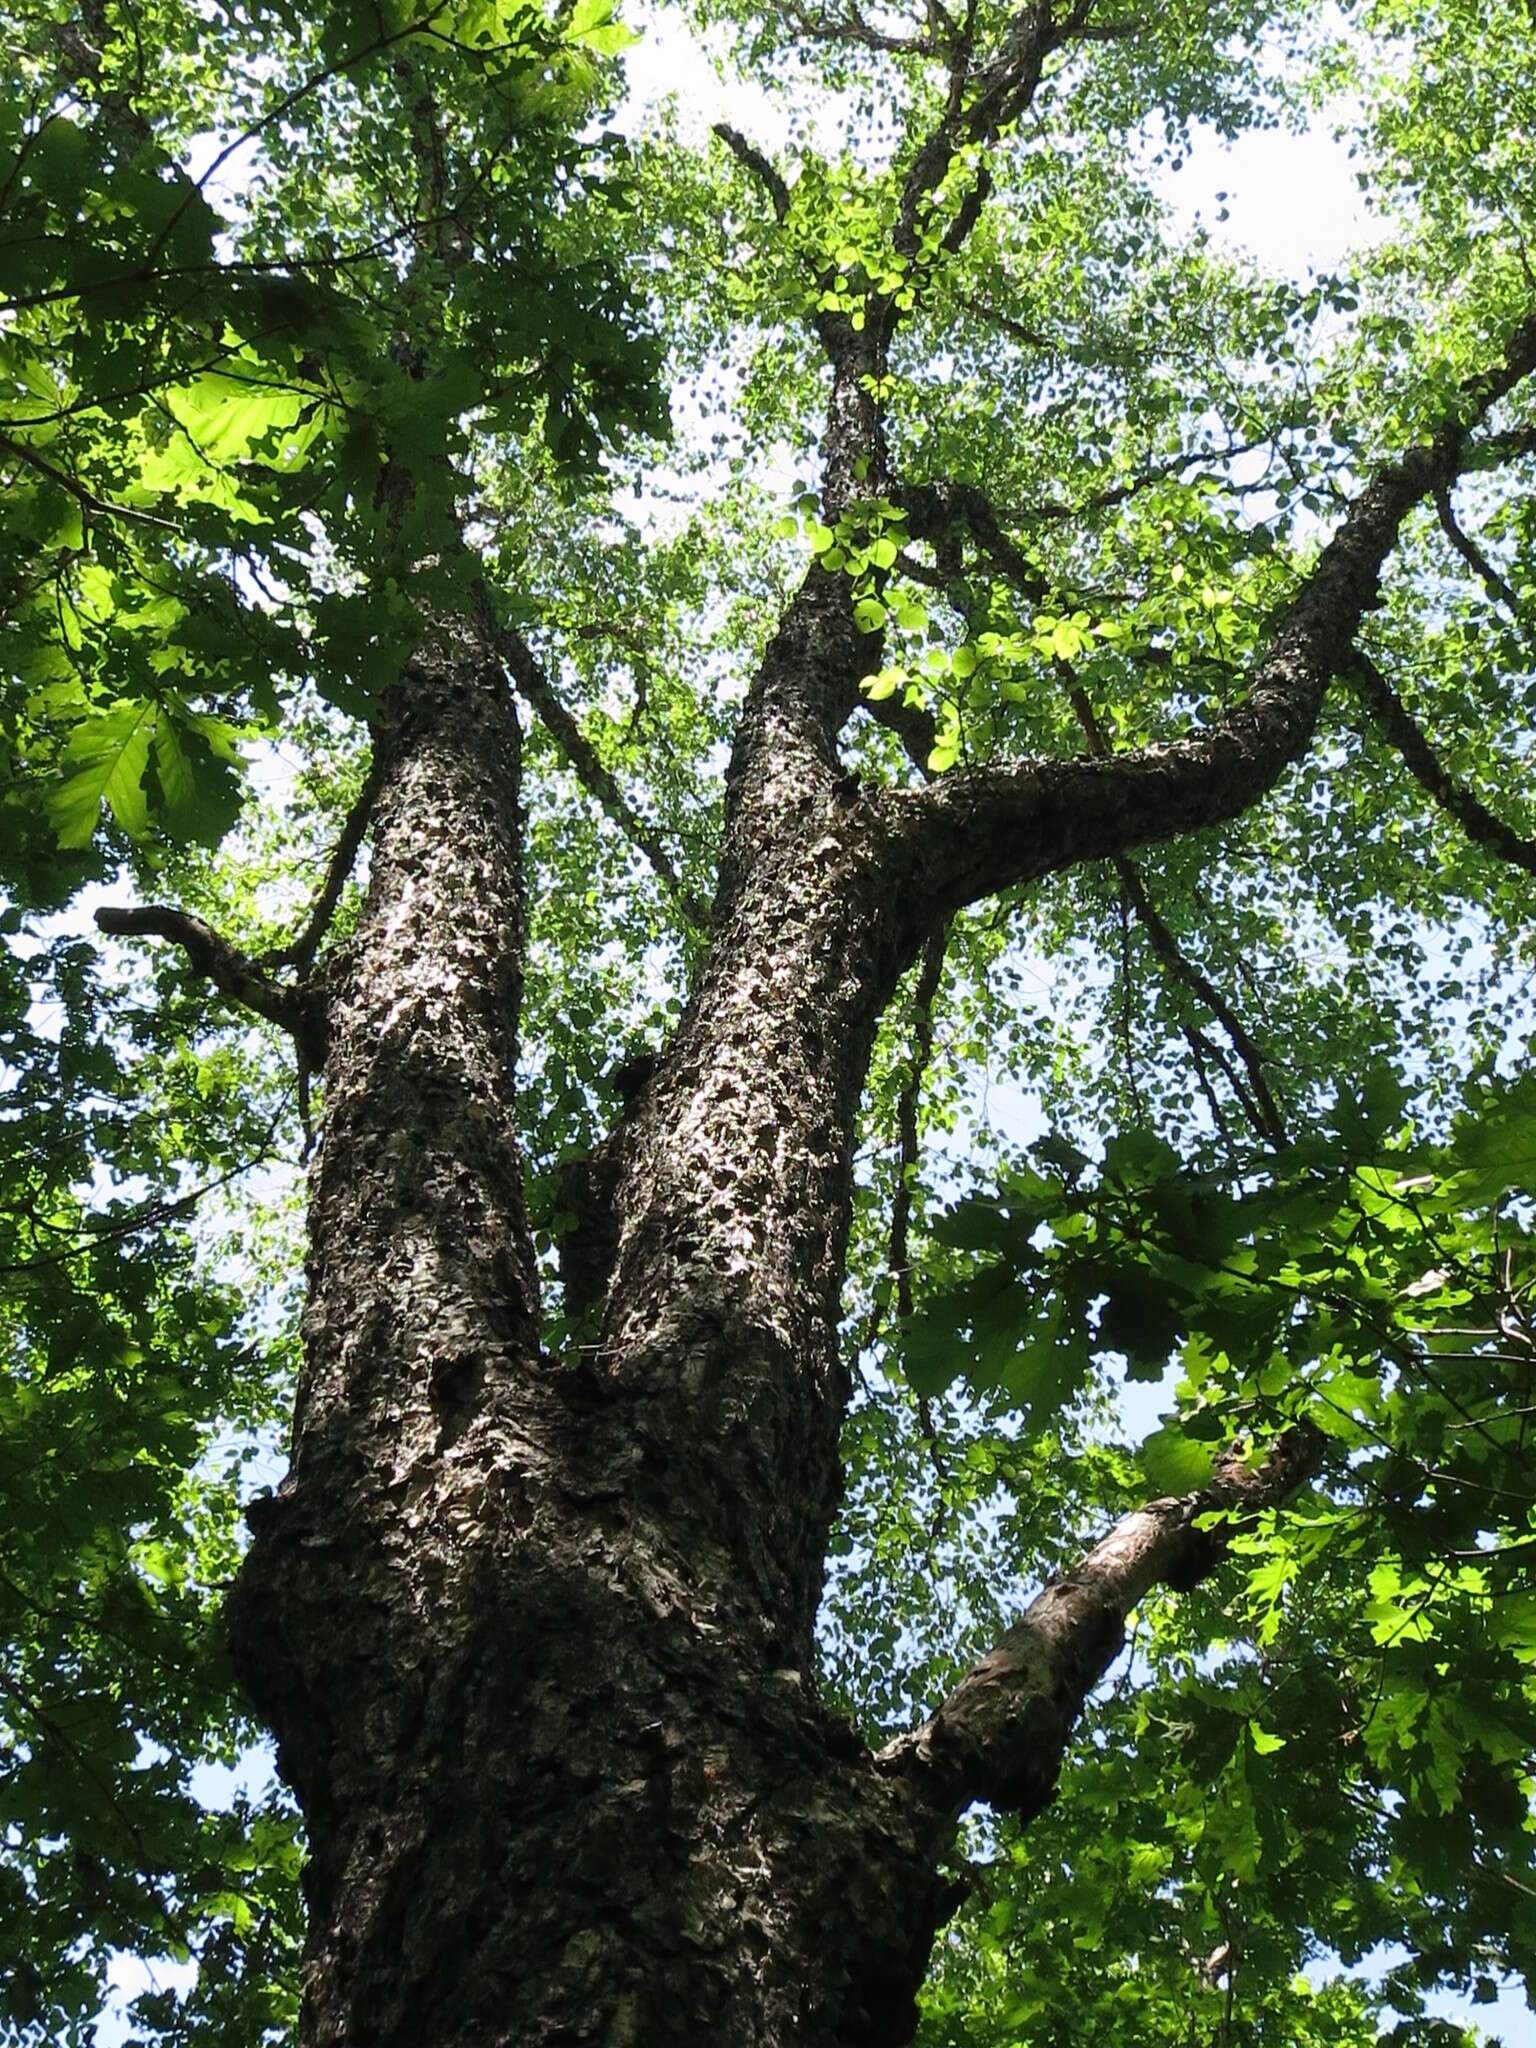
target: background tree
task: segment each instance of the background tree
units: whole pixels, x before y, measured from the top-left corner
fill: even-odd
[[[604,129],[627,32],[598,1],[411,11],[160,8],[14,16],[4,234],[7,1060],[15,1075],[6,1204],[4,2014],[23,2038],[85,2039],[112,1952],[198,1958],[190,1995],[147,1994],[137,2024],[162,2039],[278,2037],[318,2041],[983,2040],[1371,2041],[1385,2001],[1421,2040],[1436,1985],[1487,1993],[1533,1954],[1530,1085],[1525,1063],[1531,701],[1532,33],[1524,10],[1376,5],[1341,22],[1268,6],[694,9],[755,90],[711,137]],[[1383,235],[1349,273],[1297,289],[1174,229],[1161,194],[1194,134],[1289,118],[1345,103]],[[254,1733],[224,1643],[304,1816],[303,1928],[293,1810],[231,1767]],[[1356,1962],[1387,1940],[1405,1954],[1384,1990],[1298,1977],[1321,1952]],[[1132,1450],[1113,1411],[1124,1378],[1162,1381],[1163,1421]],[[1035,1144],[991,1123],[978,1068],[1031,1091]],[[291,1401],[293,1465],[274,1495],[241,1476]],[[281,1170],[312,1147],[302,1305]],[[758,87],[810,110],[774,135]]]

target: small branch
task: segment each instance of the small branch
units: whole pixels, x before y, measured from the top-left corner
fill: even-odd
[[[1106,42],[1128,40],[1146,32],[1148,23],[1137,19],[1130,18],[1094,25],[1086,25],[1072,29],[1067,39],[1082,42]]]
[[[1223,1108],[1208,1074],[1204,1055],[1207,1050],[1215,1051],[1208,1038],[1196,1027],[1186,1024],[1181,1028],[1195,1068],[1197,1082],[1211,1115],[1214,1126],[1235,1178],[1240,1174],[1240,1168]]]
[[[1194,1034],[1203,1050],[1209,1053],[1226,1077],[1235,1098],[1253,1130],[1262,1136],[1266,1134],[1264,1113],[1252,1096],[1243,1072],[1228,1050],[1219,1041],[1197,1030]]]
[[[178,1912],[168,1905],[153,1879],[164,1875],[164,1855],[156,1856],[130,1812],[125,1810],[114,1784],[104,1774],[97,1760],[42,1703],[15,1683],[6,1673],[0,1671],[0,1692],[71,1758],[82,1779],[94,1790],[104,1809],[132,1849],[137,1874],[152,1910],[173,1939],[186,1948],[192,1948],[192,1929],[184,1924]]]
[[[1156,954],[1176,980],[1198,997],[1221,1024],[1246,1070],[1254,1101],[1244,1101],[1245,1110],[1271,1145],[1279,1149],[1288,1142],[1284,1121],[1265,1077],[1263,1055],[1219,989],[1201,969],[1184,954],[1176,938],[1149,899],[1141,873],[1132,860],[1119,855],[1114,864],[1130,902]]]
[[[1536,454],[1536,426],[1482,436],[1473,445],[1470,452],[1469,468],[1480,469],[1522,459]]]
[[[278,1156],[272,1148],[286,1105],[286,1099],[270,1123],[257,1153],[178,1197],[149,1201],[127,1216],[105,1220],[94,1226],[87,1220],[78,1227],[76,1241],[58,1252],[0,1263],[0,1277],[61,1268],[83,1258],[102,1245],[120,1242],[191,1212],[209,1195],[227,1186],[246,1173]]]
[[[877,1757],[878,1768],[905,1781],[941,1839],[967,1804],[985,1799],[1030,1821],[1052,1798],[1068,1740],[1090,1692],[1124,1647],[1127,1616],[1154,1586],[1189,1591],[1212,1573],[1224,1555],[1231,1528],[1196,1528],[1206,1516],[1246,1517],[1282,1504],[1316,1474],[1326,1441],[1314,1426],[1302,1422],[1277,1439],[1262,1464],[1251,1468],[1236,1449],[1220,1463],[1210,1485],[1184,1497],[1156,1500],[1122,1518],[1076,1566],[1054,1578],[925,1724],[889,1744]]]
[[[686,920],[701,933],[708,928],[709,909],[687,889],[659,838],[635,811],[575,719],[558,696],[531,648],[517,631],[487,623],[497,652],[504,660],[519,691],[529,700],[579,780],[633,845],[645,857]]]
[[[923,35],[911,37],[898,36],[875,28],[862,17],[854,7],[848,6],[842,14],[832,20],[808,15],[803,8],[785,9],[797,33],[812,41],[841,43],[860,46],[884,53],[903,55],[929,53],[932,48],[932,17],[935,10],[929,7],[930,29]]]
[[[1536,842],[1526,839],[1491,814],[1482,803],[1448,774],[1420,729],[1373,660],[1362,651],[1357,652],[1352,672],[1372,712],[1413,776],[1442,809],[1457,820],[1470,840],[1527,871],[1536,875]]]
[[[1121,948],[1120,974],[1121,1006],[1120,1024],[1125,1077],[1133,1118],[1138,1127],[1146,1123],[1145,1113],[1136,1078],[1131,991],[1131,963],[1129,914],[1130,904],[1123,877],[1119,900]]]
[[[181,530],[174,521],[135,507],[126,506],[102,498],[64,471],[57,468],[25,445],[8,435],[0,435],[0,448],[74,498],[84,513],[93,518],[114,520],[144,525],[179,537]]]
[[[1034,604],[1043,604],[1051,594],[1050,581],[1007,534],[997,512],[982,490],[972,485],[943,480],[903,489],[897,498],[907,516],[912,537],[942,543],[955,527],[963,528],[988,558]]]
[[[892,1205],[887,1269],[893,1281],[897,1316],[904,1321],[914,1312],[909,1243],[913,1184],[919,1161],[919,1099],[934,1043],[933,1007],[943,975],[949,938],[947,926],[934,931],[927,944],[912,999],[915,1021],[910,1067],[897,1102],[898,1147],[897,1184]],[[917,1418],[939,1480],[949,1477],[943,1446],[926,1396],[916,1399]],[[872,1312],[865,1338],[866,1349],[876,1341],[885,1318],[878,1302]]]
[[[968,309],[991,326],[1030,347],[1050,355],[1058,353],[1061,345],[1044,331],[1005,313],[981,294],[974,294],[968,300]]]
[[[180,946],[194,972],[206,979],[227,999],[281,1028],[294,1038],[303,1067],[314,1072],[323,1064],[327,1026],[324,1007],[315,989],[305,984],[286,988],[271,981],[256,963],[199,918],[169,906],[152,906],[135,909],[101,908],[94,917],[99,930],[114,937],[162,937]]]
[[[1494,602],[1503,604],[1512,616],[1518,616],[1518,601],[1512,588],[1460,526],[1456,518],[1448,487],[1435,492],[1435,503],[1441,527],[1454,550],[1479,578]]]
[[[965,112],[964,131],[968,141],[989,143],[1008,125],[1018,120],[1031,106],[1045,60],[1053,48],[1053,27],[1049,0],[1034,0],[1013,18],[1003,48],[993,62],[977,75],[978,94]]]
[[[913,1180],[919,1161],[918,1130],[919,1097],[932,1053],[934,1034],[932,1011],[945,966],[949,935],[947,927],[936,930],[928,941],[912,999],[915,1021],[910,1067],[897,1103],[898,1145],[898,1182],[893,1200],[887,1268],[894,1282],[897,1315],[904,1320],[913,1313],[909,1244]],[[872,1343],[880,1330],[879,1311],[872,1320],[866,1343]]]
[[[289,945],[266,953],[259,964],[265,969],[293,966],[303,978],[307,974],[329,928],[369,824],[379,787],[379,766],[375,760],[350,810],[330,859],[324,881],[309,916],[297,937]]]
[[[769,194],[777,222],[782,224],[790,211],[791,195],[788,185],[768,157],[731,125],[722,122],[714,124],[712,131],[750,174]]]

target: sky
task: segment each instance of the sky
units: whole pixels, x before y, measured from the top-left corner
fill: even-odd
[[[1253,131],[1228,144],[1213,133],[1197,134],[1180,171],[1163,174],[1163,192],[1178,230],[1202,222],[1214,241],[1233,249],[1245,249],[1266,267],[1302,281],[1312,272],[1331,269],[1372,234],[1372,222],[1360,200],[1352,163],[1324,117],[1306,136],[1283,130]],[[728,120],[765,148],[781,148],[790,130],[786,106],[759,89],[724,85],[709,60],[670,11],[631,6],[625,16],[643,25],[643,39],[626,56],[631,91],[618,121],[633,132],[658,102],[674,94],[687,131],[703,138],[714,121]],[[1448,1995],[1434,2002],[1439,2013],[1500,2037],[1507,2048],[1536,2048],[1536,2018],[1518,1990],[1506,1992],[1496,2005],[1473,2008]],[[125,1955],[114,1968],[115,2004],[97,2031],[97,2048],[118,2048],[128,2038],[126,2003],[149,1983],[162,1987],[185,1985],[193,1968],[164,1961],[151,1968]],[[240,1773],[209,1773],[199,1789],[212,1805],[226,1803],[242,1785],[253,1786],[270,1768],[261,1756]],[[991,1081],[991,1116],[1012,1115],[1021,1137],[1029,1135],[1030,1103],[1021,1095],[1009,1111],[999,1107],[1005,1076]],[[1144,1391],[1150,1427],[1163,1396],[1155,1386]],[[838,125],[838,109],[829,103],[822,125],[831,141]],[[1398,1958],[1382,1953],[1378,1967],[1386,1969]],[[1318,1979],[1329,1973],[1326,1961],[1311,1972]]]

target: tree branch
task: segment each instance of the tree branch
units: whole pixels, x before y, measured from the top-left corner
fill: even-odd
[[[709,909],[686,888],[660,839],[632,807],[614,778],[555,691],[527,642],[514,630],[491,625],[495,645],[519,690],[530,702],[579,780],[639,852],[643,854],[686,920],[699,931],[707,929]]]
[[[1517,834],[1447,773],[1423,733],[1374,661],[1364,651],[1357,651],[1351,671],[1385,735],[1418,782],[1444,811],[1457,820],[1471,841],[1531,873],[1536,874],[1536,843]]]
[[[1482,436],[1474,445],[1468,467],[1481,469],[1519,460],[1536,454],[1536,425]]]
[[[1435,504],[1442,529],[1454,550],[1479,578],[1490,596],[1497,603],[1503,603],[1512,616],[1518,616],[1518,601],[1512,588],[1498,572],[1482,551],[1463,530],[1457,521],[1448,488],[1441,488],[1435,492]]]
[[[947,176],[957,154],[964,145],[990,142],[1009,121],[1017,118],[1031,103],[1049,47],[1051,22],[1048,0],[1035,0],[1012,23],[998,56],[979,73],[973,67],[974,9],[968,9],[965,26],[955,34],[947,49],[948,89],[943,112],[915,154],[904,179],[891,245],[899,255],[913,261],[921,248],[920,216]],[[973,228],[993,186],[984,164],[940,243],[946,253],[956,254]],[[979,88],[968,103],[967,92],[974,82]],[[894,310],[886,301],[886,320]]]
[[[932,1053],[934,1032],[932,1012],[945,965],[949,939],[948,927],[938,928],[929,938],[911,1001],[915,1021],[909,1070],[897,1102],[898,1150],[898,1181],[893,1199],[887,1269],[894,1284],[896,1313],[904,1321],[913,1311],[909,1247],[913,1179],[919,1162],[919,1098]],[[864,1339],[866,1347],[876,1342],[885,1319],[882,1307],[876,1304]]]
[[[25,444],[7,435],[0,435],[0,449],[72,496],[88,517],[142,524],[180,538],[182,529],[174,521],[135,507],[127,506],[101,497],[66,472],[57,468]]]
[[[914,1312],[909,1244],[913,1185],[919,1162],[919,1113],[921,1092],[932,1054],[934,1038],[933,1008],[944,972],[949,940],[949,927],[940,927],[929,937],[912,1000],[915,1021],[910,1066],[897,1103],[898,1146],[897,1181],[892,1206],[887,1269],[894,1286],[894,1304],[898,1318],[904,1321]],[[947,1461],[927,1396],[916,1396],[916,1413],[936,1473],[941,1482],[948,1477]],[[872,1311],[864,1340],[865,1348],[873,1346],[885,1322],[885,1306],[877,1301]],[[935,1531],[942,1504],[937,1505]]]
[[[899,693],[888,698],[864,701],[863,707],[874,721],[893,733],[900,742],[909,758],[922,774],[929,775],[928,762],[937,743],[937,723],[931,711],[921,704],[908,704]]]
[[[868,23],[851,4],[837,15],[812,16],[802,7],[785,9],[797,33],[813,41],[851,44],[890,54],[923,54],[931,52],[934,46],[932,33],[934,8],[929,7],[930,28],[923,35],[904,37],[880,30]]]
[[[263,970],[291,966],[297,969],[302,979],[308,972],[330,926],[345,885],[352,872],[369,823],[379,786],[379,766],[375,759],[346,818],[327,867],[325,878],[307,919],[296,938],[286,946],[267,952],[258,963]]]
[[[1223,1027],[1246,1072],[1252,1099],[1239,1089],[1239,1101],[1264,1138],[1278,1149],[1287,1143],[1285,1123],[1266,1080],[1261,1051],[1218,988],[1184,952],[1148,896],[1140,870],[1127,856],[1117,856],[1114,864],[1126,896],[1153,949],[1173,977],[1198,998]]]
[[[777,221],[782,224],[790,211],[791,193],[787,183],[766,155],[729,123],[720,122],[713,125],[712,131],[726,146],[753,178],[762,185],[769,195]]]
[[[1536,366],[1535,314],[1516,330],[1500,368],[1467,389],[1461,415],[1384,467],[1349,507],[1301,589],[1275,620],[1267,650],[1253,667],[1247,699],[1206,731],[1107,757],[1049,758],[956,771],[924,790],[891,792],[888,800],[896,885],[905,892],[917,930],[964,904],[1072,865],[1224,822],[1256,802],[1308,748],[1329,682],[1353,664],[1355,636],[1367,612],[1378,605],[1381,573],[1408,511],[1460,473],[1470,427]]]
[[[1139,867],[1126,855],[1117,855],[1113,862],[1120,883],[1122,905],[1134,911],[1156,955],[1176,980],[1198,997],[1222,1025],[1248,1076],[1248,1088],[1241,1087],[1220,1052],[1199,1034],[1184,1030],[1220,1129],[1222,1122],[1201,1063],[1201,1049],[1210,1049],[1222,1065],[1247,1116],[1263,1138],[1279,1149],[1287,1142],[1284,1123],[1265,1076],[1262,1053],[1214,983],[1186,955],[1150,899]],[[1092,752],[1103,759],[1112,752],[1085,692],[1064,660],[1056,665],[1066,673],[1070,701]]]
[[[1319,1467],[1326,1439],[1312,1424],[1300,1423],[1276,1440],[1261,1464],[1251,1468],[1236,1449],[1221,1462],[1210,1485],[1186,1496],[1156,1500],[1122,1518],[1076,1566],[1054,1578],[922,1727],[889,1743],[876,1760],[881,1771],[905,1778],[938,1834],[947,1832],[965,1805],[982,1798],[1030,1820],[1051,1801],[1067,1742],[1090,1693],[1124,1645],[1127,1615],[1154,1586],[1187,1591],[1209,1576],[1224,1555],[1229,1530],[1196,1527],[1208,1515],[1245,1517],[1282,1504],[1310,1479]]]
[[[304,1067],[315,1072],[323,1065],[327,1024],[323,1001],[313,985],[282,986],[271,981],[256,963],[201,919],[169,906],[149,906],[135,909],[100,908],[94,922],[103,933],[117,937],[162,937],[180,946],[194,972],[211,982],[226,999],[274,1024],[293,1037]]]
[[[946,479],[904,488],[896,496],[907,517],[912,537],[942,543],[955,527],[962,527],[994,565],[1034,604],[1044,603],[1052,590],[1048,579],[1005,531],[999,515],[983,491],[975,486]]]

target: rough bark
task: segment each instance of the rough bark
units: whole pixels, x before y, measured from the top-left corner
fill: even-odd
[[[853,1125],[879,1015],[941,911],[977,892],[1239,808],[1303,746],[1340,645],[1358,623],[1407,507],[1455,466],[1459,428],[1382,472],[1277,628],[1246,705],[1221,731],[1133,757],[1037,764],[900,792],[867,789],[841,766],[836,743],[877,652],[852,622],[849,580],[813,567],[768,648],[736,733],[709,947],[682,1024],[595,1160],[598,1335],[573,1366],[543,1357],[514,1115],[522,918],[517,723],[504,673],[472,633],[446,634],[407,668],[377,735],[375,839],[367,903],[355,935],[305,997],[305,1023],[325,1052],[324,1135],[313,1172],[308,1308],[290,1476],[261,1512],[230,1613],[238,1665],[303,1805],[310,1835],[304,2048],[454,2048],[708,2040],[729,2048],[899,2048],[948,1892],[937,1871],[961,1803],[983,1795],[1035,1812],[1138,1590],[1209,1567],[1189,1502],[1156,1503],[1047,1594],[926,1727],[876,1761],[818,1700],[812,1643],[847,1390],[837,1319],[851,1206]],[[837,335],[826,471],[842,507],[885,479],[860,342]]]
[[[1222,1463],[1209,1486],[1187,1496],[1154,1501],[1122,1518],[1074,1567],[1053,1579],[920,1729],[889,1744],[879,1757],[882,1770],[904,1777],[929,1817],[936,1854],[948,1845],[958,1813],[975,1800],[988,1800],[1029,1822],[1051,1801],[1071,1733],[1093,1688],[1124,1646],[1127,1618],[1137,1603],[1159,1584],[1187,1591],[1210,1574],[1225,1551],[1223,1530],[1199,1526],[1206,1517],[1253,1513],[1282,1504],[1317,1471],[1326,1442],[1314,1427],[1301,1424],[1278,1439],[1260,1463],[1251,1467],[1239,1452]]]
[[[303,2048],[490,2048],[709,2041],[734,2048],[900,2048],[948,1890],[937,1872],[961,1804],[984,1795],[1032,1813],[1049,1797],[1068,1735],[1137,1595],[1158,1579],[1192,1582],[1218,1555],[1193,1526],[1200,1509],[1278,1499],[1309,1467],[1292,1442],[1256,1480],[1233,1466],[1206,1497],[1152,1504],[1050,1589],[926,1726],[876,1759],[819,1702],[812,1642],[848,1386],[837,1340],[857,1108],[879,1014],[942,912],[982,891],[1229,814],[1267,787],[1302,746],[1408,507],[1456,469],[1464,437],[1458,426],[1382,470],[1280,622],[1244,706],[1216,731],[1142,754],[994,769],[906,792],[868,789],[842,767],[836,743],[878,649],[854,627],[849,579],[813,567],[768,648],[735,737],[709,946],[681,1026],[593,1161],[593,1340],[573,1363],[545,1357],[514,1119],[522,934],[518,721],[491,639],[447,629],[406,668],[375,733],[374,843],[367,901],[354,937],[298,991],[279,988],[200,927],[173,933],[225,992],[301,1028],[324,1060],[324,1131],[312,1171],[308,1307],[290,1475],[260,1510],[229,1616],[238,1667],[304,1807],[310,1842]],[[880,344],[829,323],[828,506],[843,512],[889,481],[866,380]]]
[[[848,696],[854,637],[826,633],[825,605],[846,600],[832,581],[813,587],[764,669],[732,787],[739,858],[717,904],[711,958],[673,1051],[633,1106],[616,1183],[623,1227],[602,1353],[580,1371],[541,1358],[512,1114],[519,945],[517,729],[503,681],[468,649],[440,648],[411,667],[384,735],[367,910],[330,979],[324,1127],[312,1188],[310,1299],[290,1477],[263,1511],[231,1608],[237,1662],[305,1809],[310,1838],[304,2043],[783,2042],[891,2044],[903,2038],[943,1894],[908,1801],[818,1701],[809,1655],[844,1391],[834,1329],[849,1197],[849,1133],[882,986],[875,851],[845,780],[809,737]]]

